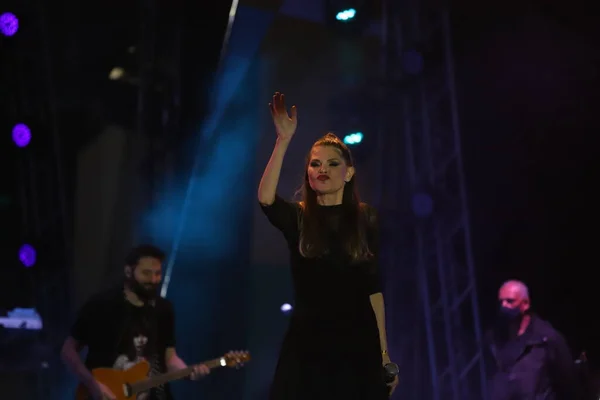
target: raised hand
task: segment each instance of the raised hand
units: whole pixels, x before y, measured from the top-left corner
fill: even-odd
[[[276,130],[279,139],[286,140],[290,140],[296,131],[297,125],[297,111],[296,106],[292,106],[289,115],[286,109],[284,95],[278,92],[276,92],[273,97],[273,101],[269,105]]]

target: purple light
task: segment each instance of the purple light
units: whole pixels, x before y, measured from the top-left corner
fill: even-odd
[[[14,126],[12,132],[12,136],[13,140],[18,147],[26,147],[30,143],[31,137],[31,132],[28,126],[24,124],[20,123]]]
[[[36,262],[36,252],[34,248],[30,245],[28,244],[23,244],[19,250],[19,259],[24,266],[28,268],[32,267]]]
[[[13,14],[9,12],[7,12],[0,15],[0,32],[4,35],[8,37],[12,36],[18,31],[19,25],[19,21],[17,17]]]

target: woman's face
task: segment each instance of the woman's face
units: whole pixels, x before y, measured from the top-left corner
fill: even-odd
[[[351,180],[354,173],[354,168],[347,165],[339,150],[332,146],[314,146],[311,151],[307,171],[308,178],[310,186],[317,194],[332,194],[343,190],[345,183]]]

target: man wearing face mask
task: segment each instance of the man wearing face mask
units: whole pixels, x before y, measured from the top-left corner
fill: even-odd
[[[147,361],[151,367],[151,376],[186,368],[186,364],[177,354],[175,349],[174,314],[171,303],[158,295],[159,286],[162,276],[162,263],[165,257],[161,250],[151,245],[143,245],[132,249],[125,261],[125,277],[123,285],[92,297],[82,308],[61,351],[62,359],[88,390],[93,399],[114,399],[115,395],[105,385],[95,380],[90,371],[96,368],[128,369],[142,360]],[[136,399],[151,400],[172,400],[168,383],[138,395]],[[208,373],[209,369],[204,365],[195,367],[191,378],[195,379]],[[85,347],[89,350],[84,364],[79,356],[79,351]]]
[[[575,400],[579,398],[579,392],[574,361],[567,344],[562,335],[546,322],[530,311],[529,289],[523,282],[512,280],[504,283],[498,292],[499,313],[495,326],[487,336],[489,347],[494,360],[495,367],[490,386],[490,400]]]

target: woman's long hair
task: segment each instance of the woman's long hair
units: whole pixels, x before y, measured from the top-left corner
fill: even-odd
[[[360,201],[356,183],[355,173],[350,181],[344,184],[340,225],[338,232],[339,238],[343,243],[343,248],[354,262],[366,260],[372,256],[367,240],[366,229],[366,222],[363,207]],[[323,236],[323,220],[319,212],[319,205],[317,201],[317,194],[310,186],[308,174],[308,168],[311,158],[311,151],[306,158],[304,177],[303,183],[300,189],[302,214],[300,224],[300,234],[299,251],[304,257],[311,258],[323,256],[328,250],[328,238]],[[354,166],[350,150],[334,133],[328,133],[314,143],[312,147],[321,146],[329,146],[337,149],[348,167]]]

